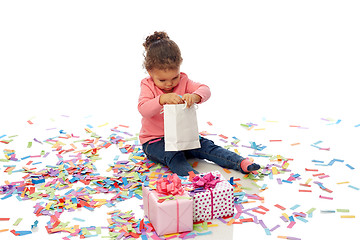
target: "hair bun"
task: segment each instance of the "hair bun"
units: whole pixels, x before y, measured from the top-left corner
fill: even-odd
[[[168,39],[168,40],[170,39],[167,33],[165,32],[159,32],[155,31],[154,34],[148,36],[143,44],[143,46],[144,46],[146,50],[150,47],[151,44],[159,40],[164,39]]]

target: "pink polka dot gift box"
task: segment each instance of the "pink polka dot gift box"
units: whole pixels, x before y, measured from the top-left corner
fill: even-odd
[[[189,184],[187,189],[193,198],[193,221],[195,222],[202,221],[224,217],[231,216],[234,214],[234,197],[233,186],[222,176],[220,172],[216,171],[211,172],[202,174],[199,174],[194,177],[190,177],[189,180],[192,183],[191,188]]]

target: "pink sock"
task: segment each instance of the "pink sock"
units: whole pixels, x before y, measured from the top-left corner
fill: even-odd
[[[248,169],[247,171],[249,165],[253,164],[253,163],[252,161],[248,159],[244,159],[241,163],[240,166],[243,171],[249,173]]]

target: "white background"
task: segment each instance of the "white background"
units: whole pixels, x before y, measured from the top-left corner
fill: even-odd
[[[312,1],[108,1],[0,1],[0,135],[22,134],[30,138],[35,131],[28,128],[26,121],[30,119],[45,119],[54,118],[61,123],[63,114],[71,116],[65,124],[85,125],[89,122],[84,116],[96,116],[93,121],[98,124],[110,121],[131,125],[135,132],[139,130],[141,117],[137,110],[137,100],[140,88],[140,80],[148,75],[142,67],[143,55],[142,44],[147,36],[155,31],[165,30],[181,49],[184,60],[181,70],[189,75],[190,79],[207,84],[212,89],[212,98],[199,108],[199,124],[205,129],[207,121],[212,121],[219,132],[237,136],[246,144],[249,140],[261,142],[267,145],[269,139],[276,138],[288,139],[289,143],[304,141],[307,146],[295,152],[288,145],[273,149],[273,154],[290,154],[292,158],[305,161],[298,166],[301,171],[317,157],[328,162],[333,158],[344,159],[355,167],[358,159],[356,152],[359,128],[354,127],[360,120],[357,110],[359,100],[357,86],[360,62],[359,2],[355,1]],[[301,236],[305,239],[325,238],[332,236],[352,236],[355,232],[355,223],[358,219],[348,221],[337,217],[320,216],[298,229],[291,230],[288,235]],[[340,198],[336,204],[329,204],[326,208],[359,208],[349,202],[358,196],[356,189],[348,196],[345,192],[335,193]],[[233,233],[262,240],[266,236],[259,225],[255,225],[248,230],[235,225]],[[250,121],[266,125],[267,130],[254,133],[241,129],[239,125]],[[337,149],[326,153],[313,150],[309,145],[322,139]],[[333,172],[341,182],[343,177],[355,175],[357,169],[351,172],[344,168]],[[298,133],[288,128],[288,124],[306,125],[311,131]],[[341,124],[329,125],[319,118],[342,119]],[[284,188],[274,188],[268,199],[283,192]],[[280,121],[279,126],[266,122],[263,118]],[[300,197],[295,201],[308,203],[314,200]],[[290,207],[294,200],[287,194]]]

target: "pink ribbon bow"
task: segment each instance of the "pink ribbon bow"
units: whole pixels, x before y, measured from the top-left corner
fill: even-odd
[[[198,188],[209,189],[214,188],[219,181],[220,183],[220,179],[212,174],[213,173],[209,173],[202,177],[198,176],[197,176],[193,178],[193,184],[194,188]]]
[[[156,183],[156,191],[161,194],[170,195],[182,195],[184,192],[184,190],[181,184],[181,181],[177,174],[172,174],[174,175],[169,175],[165,178],[158,179]]]

